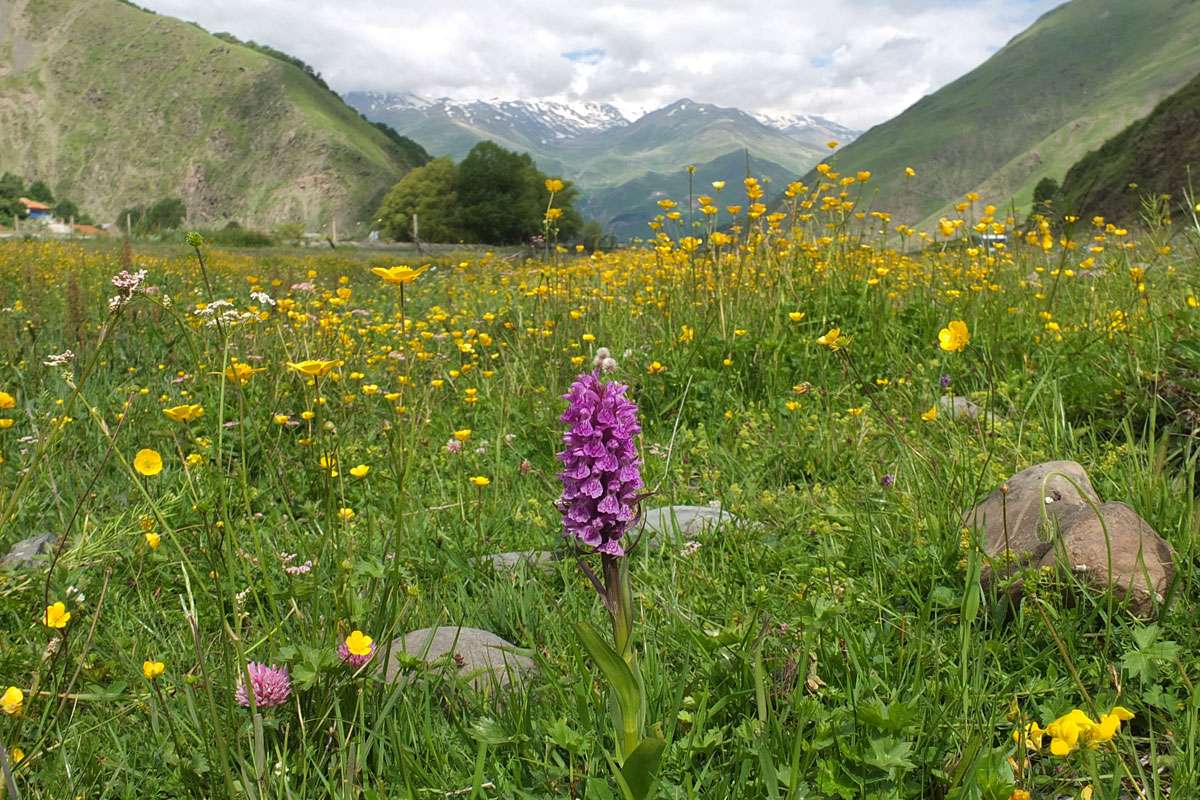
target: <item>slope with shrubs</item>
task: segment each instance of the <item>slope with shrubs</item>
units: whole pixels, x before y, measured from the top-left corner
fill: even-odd
[[[1200,4],[1191,0],[1073,0],[1048,13],[977,68],[920,101],[895,118],[873,128],[830,159],[835,168],[867,169],[873,173],[871,205],[896,213],[905,223],[931,222],[947,212],[955,199],[973,191],[1002,206],[1013,200],[1019,208],[1028,207],[1036,182],[1046,175],[1059,180],[1080,157],[1150,111],[1157,102],[1189,81],[1200,67]],[[912,166],[921,177],[920,183],[906,179],[904,169]]]
[[[211,35],[196,26],[113,0],[0,0],[0,167],[48,182],[56,192],[77,198],[101,220],[112,219],[119,209],[168,195],[182,198],[194,223],[220,223],[230,219],[261,227],[296,219],[318,227],[336,218],[344,227],[368,214],[385,190],[416,163],[412,153],[365,120],[300,67],[252,48]]]
[[[1200,183],[1200,75],[1183,88],[1160,103],[1151,114],[1130,126],[1096,150],[1089,153],[1069,170],[1055,201],[1061,211],[1067,213],[1100,213],[1114,220],[1131,221],[1142,212],[1144,197],[1169,195],[1168,206],[1177,208],[1191,196],[1190,190]]]

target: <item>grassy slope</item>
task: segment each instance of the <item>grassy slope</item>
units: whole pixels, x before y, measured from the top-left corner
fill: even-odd
[[[1074,0],[1045,15],[979,67],[917,103],[897,117],[873,128],[830,160],[844,170],[868,169],[875,174],[876,207],[889,209],[908,221],[928,220],[948,210],[948,200],[974,190],[998,205],[1014,199],[1019,207],[1027,206],[1035,183],[1047,174],[1059,179],[1079,157],[1148,112],[1156,102],[1189,80],[1200,67],[1200,4],[1189,0]],[[906,182],[902,170],[913,165],[920,179]]]
[[[1177,202],[1189,184],[1196,187],[1200,164],[1200,75],[1184,87],[1160,103],[1150,115],[1135,123],[1075,164],[1066,175],[1058,203],[1064,212],[1101,214],[1112,219],[1128,220],[1136,217],[1141,207],[1141,199],[1148,194],[1170,194]]]
[[[688,165],[712,161],[734,150],[749,149],[752,155],[801,173],[819,159],[820,150],[810,145],[801,144],[789,135],[767,127],[740,111],[684,100],[648,115],[629,126],[578,140],[571,145],[565,160],[574,166],[579,182],[585,186],[618,186],[651,171],[671,173]]]
[[[685,212],[688,199],[688,174],[684,167],[669,173],[652,172],[617,186],[596,189],[586,194],[582,209],[586,215],[602,222],[608,230],[622,240],[632,237],[649,237],[652,233],[645,223],[661,212],[658,200],[668,198],[677,201]],[[741,179],[746,175],[746,159],[743,150],[735,150],[698,166],[692,182],[695,196],[706,194],[717,197],[720,205],[742,202]],[[772,195],[781,191],[783,185],[796,178],[796,173],[772,162],[753,157],[750,166],[751,175],[768,181]],[[715,193],[710,185],[715,180],[727,180],[727,187],[722,194]]]
[[[10,109],[13,123],[0,130],[0,167],[47,180],[59,194],[71,196],[102,219],[112,219],[121,208],[171,193],[183,197],[195,222],[217,222],[229,218],[260,226],[297,218],[317,227],[336,216],[344,227],[370,213],[374,200],[410,167],[396,147],[349,108],[294,67],[251,50],[219,40],[191,24],[141,11],[113,0],[0,0],[0,41],[27,54],[0,83],[0,108]]]

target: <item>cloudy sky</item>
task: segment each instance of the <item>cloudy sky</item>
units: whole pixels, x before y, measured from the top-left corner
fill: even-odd
[[[864,128],[895,115],[916,100],[974,67],[1060,0],[740,0],[733,2],[661,0],[453,0],[437,3],[421,0],[138,0],[150,8],[277,47],[312,64],[336,90],[410,91],[429,97],[584,100],[610,102],[632,117],[683,97],[755,111],[821,114],[847,125]]]

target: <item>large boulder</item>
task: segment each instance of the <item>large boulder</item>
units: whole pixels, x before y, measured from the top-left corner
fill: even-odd
[[[1084,582],[1100,590],[1111,589],[1118,597],[1127,598],[1131,611],[1142,616],[1152,615],[1163,597],[1174,575],[1173,553],[1169,544],[1129,506],[1120,502],[1106,502],[1098,508],[1099,514],[1091,508],[1078,509],[1060,517],[1061,538],[1040,560],[1042,566],[1058,566],[1073,573]]]
[[[984,501],[963,515],[963,525],[980,533],[984,555],[988,558],[983,569],[985,579],[990,578],[993,568],[1005,576],[1024,566],[1037,562],[1051,549],[1055,522],[1065,515],[1088,508],[1088,501],[1098,506],[1100,501],[1083,467],[1075,461],[1051,461],[1032,466],[1015,474],[992,492]]]
[[[376,656],[380,663],[387,662],[385,678],[389,683],[404,679],[403,669],[414,659],[427,665],[440,665],[467,681],[477,691],[508,688],[514,683],[522,680],[537,668],[532,659],[519,653],[515,645],[489,631],[465,627],[437,627],[415,630],[395,639],[389,647],[389,654]]]

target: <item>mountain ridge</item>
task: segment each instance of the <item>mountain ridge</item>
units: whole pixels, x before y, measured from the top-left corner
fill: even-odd
[[[891,212],[901,221],[927,226],[952,210],[953,203],[971,191],[999,206],[1028,207],[1034,185],[1043,177],[1061,178],[1074,162],[1144,114],[1200,70],[1200,38],[1187,33],[1200,29],[1200,4],[1192,0],[1072,0],[1047,12],[978,67],[921,99],[897,116],[874,127],[827,160],[841,172],[871,171],[872,206]],[[903,170],[911,165],[918,176],[909,180]],[[810,172],[808,182],[819,179]]]
[[[736,172],[715,177],[740,180],[744,175],[745,151],[766,169],[765,176],[780,180],[796,177],[818,162],[831,138],[846,142],[857,132],[817,115],[791,114],[764,115],[683,98],[629,120],[612,104],[562,103],[555,101],[470,101],[426,98],[410,93],[350,93],[343,95],[349,104],[371,119],[386,123],[436,154],[461,159],[477,141],[489,139],[508,149],[529,153],[543,171],[574,180],[581,192],[580,207],[620,235],[643,235],[657,208],[647,198],[666,196],[677,189],[690,164],[707,175],[717,165],[743,164]]]

